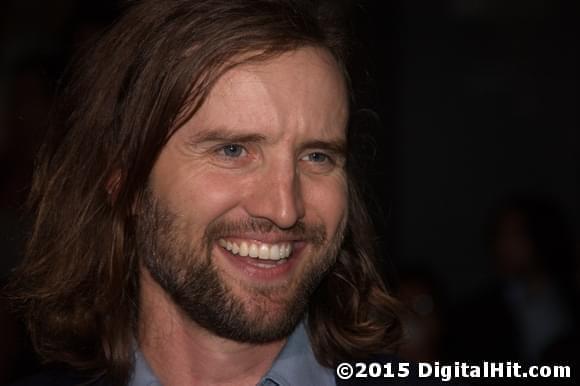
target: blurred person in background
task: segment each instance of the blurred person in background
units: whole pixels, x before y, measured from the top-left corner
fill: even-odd
[[[478,295],[467,300],[465,305],[456,310],[452,318],[452,325],[449,329],[448,354],[453,359],[520,360],[530,363],[560,360],[571,363],[576,357],[578,348],[563,343],[577,341],[578,301],[575,289],[575,263],[573,230],[562,208],[551,197],[540,195],[517,195],[505,199],[496,209],[488,225],[486,237],[489,255],[492,259],[496,280],[494,284]]]

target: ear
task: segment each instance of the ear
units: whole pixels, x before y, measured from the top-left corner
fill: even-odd
[[[107,192],[110,204],[115,203],[120,189],[123,178],[123,172],[119,169],[115,169],[110,175],[106,183],[105,188]]]

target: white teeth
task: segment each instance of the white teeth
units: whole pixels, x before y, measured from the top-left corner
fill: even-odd
[[[277,245],[275,244],[271,246],[270,251],[270,259],[274,260],[278,260],[281,258],[280,251],[280,247]]]
[[[219,239],[218,242],[219,245],[233,254],[245,257],[248,256],[254,258],[258,258],[262,260],[281,260],[289,257],[292,251],[292,244],[290,243],[271,244],[261,243],[260,244],[243,241],[239,243],[230,241],[223,239]]]
[[[255,244],[253,243],[249,245],[249,256],[254,258],[258,257],[258,246]]]
[[[267,245],[263,244],[261,244],[259,248],[259,256],[257,256],[261,259],[269,259],[270,255],[269,247]]]
[[[243,242],[242,242],[240,247],[239,254],[239,255],[245,257],[246,255],[247,257],[249,252],[248,248],[248,244],[245,241]]]

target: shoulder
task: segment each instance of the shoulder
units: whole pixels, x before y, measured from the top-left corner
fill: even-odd
[[[10,385],[11,386],[111,386],[109,383],[101,379],[95,380],[77,373],[69,371],[49,371],[34,375],[21,379]]]
[[[388,385],[390,384],[400,386],[460,386],[460,384],[453,382],[444,382],[440,379],[432,377],[420,377],[419,364],[414,362],[407,361],[394,355],[383,354],[373,356],[367,360],[351,361],[347,362],[352,368],[352,376],[348,379],[342,379],[335,373],[336,386],[359,386]],[[350,371],[349,367],[346,371]]]

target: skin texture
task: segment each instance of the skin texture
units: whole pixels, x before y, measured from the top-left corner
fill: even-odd
[[[138,213],[144,225],[139,233],[144,250],[141,285],[141,312],[139,316],[139,344],[151,367],[164,385],[197,384],[255,384],[268,369],[294,326],[302,317],[309,294],[335,259],[346,217],[347,189],[344,165],[348,107],[344,81],[336,64],[327,52],[316,48],[302,48],[263,62],[243,64],[225,73],[218,81],[199,112],[170,138],[153,169],[146,202]],[[232,256],[218,245],[219,238],[270,244],[283,242],[292,243],[294,251],[289,260],[273,269],[260,268],[254,260]],[[208,317],[202,317],[199,304],[203,302]],[[220,318],[220,312],[236,317]]]

